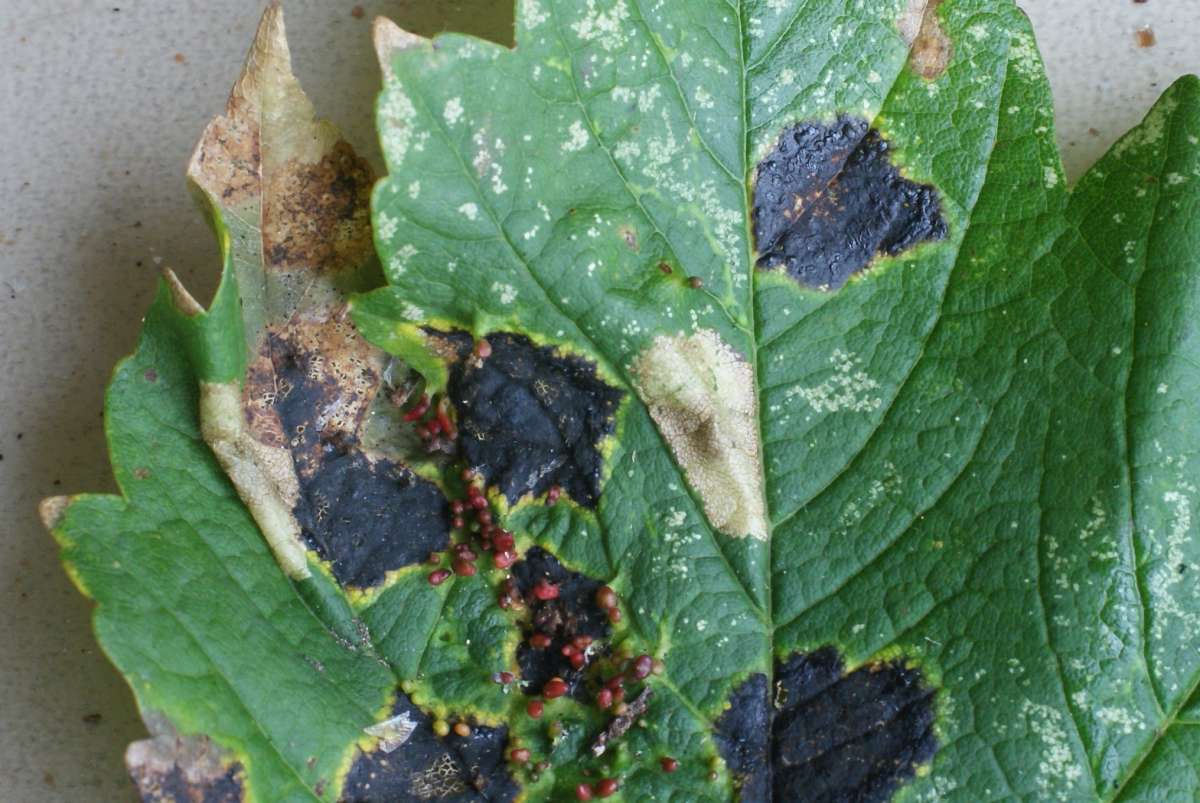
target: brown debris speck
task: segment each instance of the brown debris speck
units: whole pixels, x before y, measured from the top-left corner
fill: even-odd
[[[605,730],[597,738],[590,749],[593,755],[598,757],[605,753],[609,745],[622,737],[646,710],[653,693],[650,687],[646,685],[633,701],[629,703],[625,712],[614,719]]]
[[[365,13],[363,6],[359,5],[355,5],[351,10],[351,16],[356,19],[361,19],[364,17]]]
[[[637,252],[639,249],[637,234],[632,226],[624,225],[618,228],[619,233],[626,246],[631,250]]]
[[[1156,43],[1156,38],[1152,28],[1146,26],[1135,31],[1135,41],[1138,48],[1148,48],[1153,47]]]
[[[181,53],[175,53],[173,58],[176,63],[181,64],[186,63],[186,57]]]

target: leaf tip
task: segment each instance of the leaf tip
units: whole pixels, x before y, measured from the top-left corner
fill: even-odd
[[[175,273],[170,268],[163,268],[162,277],[166,285],[176,309],[188,317],[195,317],[204,313],[204,309],[184,286]]]
[[[394,75],[391,64],[392,58],[395,53],[415,46],[425,41],[424,38],[403,29],[387,17],[380,16],[375,18],[372,27],[373,42],[381,69],[386,79],[392,79]]]

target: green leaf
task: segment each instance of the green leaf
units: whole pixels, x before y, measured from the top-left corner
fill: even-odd
[[[97,633],[164,737],[130,761],[136,777],[162,780],[175,767],[259,800],[570,799],[580,783],[627,800],[953,799],[1190,799],[1200,788],[1200,603],[1196,481],[1200,224],[1200,81],[1185,77],[1072,189],[1066,187],[1054,143],[1050,94],[1028,23],[1011,2],[688,2],[521,0],[514,50],[455,34],[424,40],[376,22],[385,85],[377,111],[389,173],[373,190],[373,237],[389,287],[354,298],[350,310],[373,349],[339,325],[345,296],[374,283],[360,228],[322,224],[317,200],[346,185],[285,182],[334,146],[290,78],[277,10],[270,11],[234,98],[250,98],[253,114],[232,107],[200,144],[222,170],[200,182],[228,248],[225,282],[207,313],[169,281],[109,391],[107,427],[122,498],[84,497],[45,505],[71,575],[98,602]],[[489,554],[448,577],[451,540],[481,546],[470,529],[454,528],[447,499],[470,500],[473,486],[515,541],[516,563],[495,569]],[[248,125],[262,159],[239,160],[221,120]],[[600,710],[600,684],[621,672],[629,711]],[[405,365],[420,371],[431,412],[411,408]],[[552,689],[555,675],[570,689],[534,719],[526,705]],[[245,164],[256,189],[238,204],[227,202]],[[577,671],[560,649],[582,635],[589,643]],[[281,231],[307,235],[310,248],[276,251]]]

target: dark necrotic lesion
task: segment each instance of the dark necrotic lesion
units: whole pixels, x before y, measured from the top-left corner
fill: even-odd
[[[848,674],[836,649],[828,647],[809,653],[796,653],[776,665],[773,688],[769,689],[765,675],[753,675],[733,691],[727,711],[715,722],[714,738],[721,754],[738,783],[739,799],[747,803],[762,801],[856,801],[878,803],[889,800],[900,787],[914,777],[919,766],[931,760],[938,746],[934,731],[935,691],[925,683],[920,671],[899,660],[868,664]]]
[[[291,436],[290,446],[299,482],[300,496],[293,511],[306,543],[328,562],[334,575],[342,585],[363,588],[379,585],[389,571],[426,560],[430,553],[448,547],[451,517],[447,500],[438,486],[392,460],[368,458],[352,435],[322,426],[322,417],[332,390],[310,364],[314,356],[293,347],[287,340],[272,338],[272,361],[278,384],[287,390],[279,395],[274,406],[284,431]]]
[[[599,499],[603,465],[601,442],[614,431],[616,412],[624,393],[598,377],[595,364],[581,357],[563,354],[553,347],[538,345],[522,334],[499,332],[486,337],[493,350],[484,360],[460,359],[451,366],[448,390],[458,415],[461,449],[467,463],[513,503],[525,494],[540,495],[555,485],[580,505],[594,507]]]
[[[369,587],[382,583],[388,571],[421,562],[431,553],[448,547],[450,515],[447,501],[437,485],[386,459],[370,460],[360,452],[328,445],[317,470],[311,477],[301,478],[301,497],[294,512],[307,542],[324,559],[330,561],[334,575],[344,586]]]
[[[508,772],[505,757],[507,728],[473,725],[467,737],[452,733],[441,739],[434,733],[431,718],[399,691],[392,716],[405,715],[415,726],[404,743],[390,753],[381,751],[359,752],[348,773],[338,800],[347,803],[395,803],[399,801],[437,800],[443,803],[506,803],[515,799],[521,790]]]
[[[867,267],[876,254],[896,255],[921,242],[945,238],[947,230],[935,188],[906,179],[891,162],[889,142],[864,119],[844,115],[832,123],[801,122],[784,130],[772,151],[758,165],[754,187],[753,220],[759,268],[781,269],[801,283],[814,288],[837,289],[852,276]]]

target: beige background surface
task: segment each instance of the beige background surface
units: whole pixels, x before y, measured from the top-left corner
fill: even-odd
[[[134,797],[121,765],[124,745],[142,734],[131,696],[90,636],[90,606],[72,587],[58,565],[53,543],[36,521],[35,505],[46,494],[111,489],[100,417],[103,389],[113,362],[132,349],[142,312],[152,296],[158,263],[174,266],[190,288],[211,289],[218,264],[212,239],[181,181],[185,162],[207,119],[221,110],[261,11],[261,0],[0,0],[0,378],[0,730],[0,801],[128,801]],[[1141,115],[1174,76],[1200,70],[1200,0],[1024,0],[1046,57],[1058,108],[1058,130],[1069,175],[1076,176]],[[421,33],[447,27],[504,36],[510,4],[507,0],[372,0],[358,18],[345,0],[286,0],[288,23],[298,73],[319,110],[335,120],[359,150],[378,162],[370,110],[378,79],[368,39],[370,18],[382,13]],[[1156,46],[1139,49],[1134,32],[1146,25],[1155,32]]]

